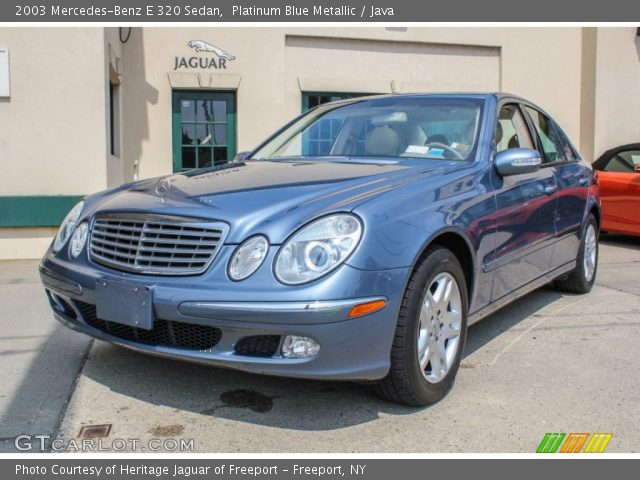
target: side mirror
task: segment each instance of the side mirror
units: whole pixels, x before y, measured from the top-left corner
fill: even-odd
[[[249,156],[251,152],[249,151],[241,151],[243,152],[238,152],[233,159],[233,162],[237,162],[246,160]]]
[[[520,174],[531,173],[539,170],[542,161],[539,151],[526,148],[512,148],[498,153],[494,157],[495,166],[499,174],[503,176],[507,176]]]

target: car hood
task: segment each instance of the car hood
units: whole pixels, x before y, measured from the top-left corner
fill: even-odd
[[[142,181],[107,192],[94,202],[90,212],[149,212],[224,221],[231,226],[227,244],[239,243],[252,234],[266,234],[272,244],[281,243],[299,226],[316,217],[333,211],[349,211],[368,199],[442,170],[450,169],[455,162],[439,161],[340,161],[319,159],[314,161],[302,160],[265,160],[226,164],[208,169],[203,169]]]

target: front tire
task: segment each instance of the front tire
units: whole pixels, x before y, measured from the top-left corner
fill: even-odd
[[[580,294],[587,293],[592,289],[595,279],[597,271],[599,250],[598,239],[598,226],[595,218],[593,214],[589,214],[584,227],[580,245],[577,256],[575,269],[567,275],[554,281],[554,287],[559,290],[570,293],[576,293]]]
[[[388,375],[375,385],[376,393],[384,399],[412,406],[422,406],[439,401],[446,395],[453,385],[463,352],[467,327],[468,298],[464,273],[457,258],[450,250],[438,245],[429,246],[412,275],[405,292],[398,319],[391,351],[391,365]]]

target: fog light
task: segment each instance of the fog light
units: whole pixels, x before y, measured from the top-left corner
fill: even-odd
[[[282,355],[287,358],[304,358],[314,356],[319,352],[320,346],[316,341],[308,337],[291,335],[287,335],[284,340],[282,347]]]

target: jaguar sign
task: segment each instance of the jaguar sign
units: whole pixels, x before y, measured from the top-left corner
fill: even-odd
[[[186,44],[194,50],[197,55],[188,57],[184,56],[176,56],[174,63],[174,70],[187,69],[220,69],[225,70],[227,67],[227,62],[235,60],[235,56],[228,52],[210,43],[200,40],[191,40]]]

